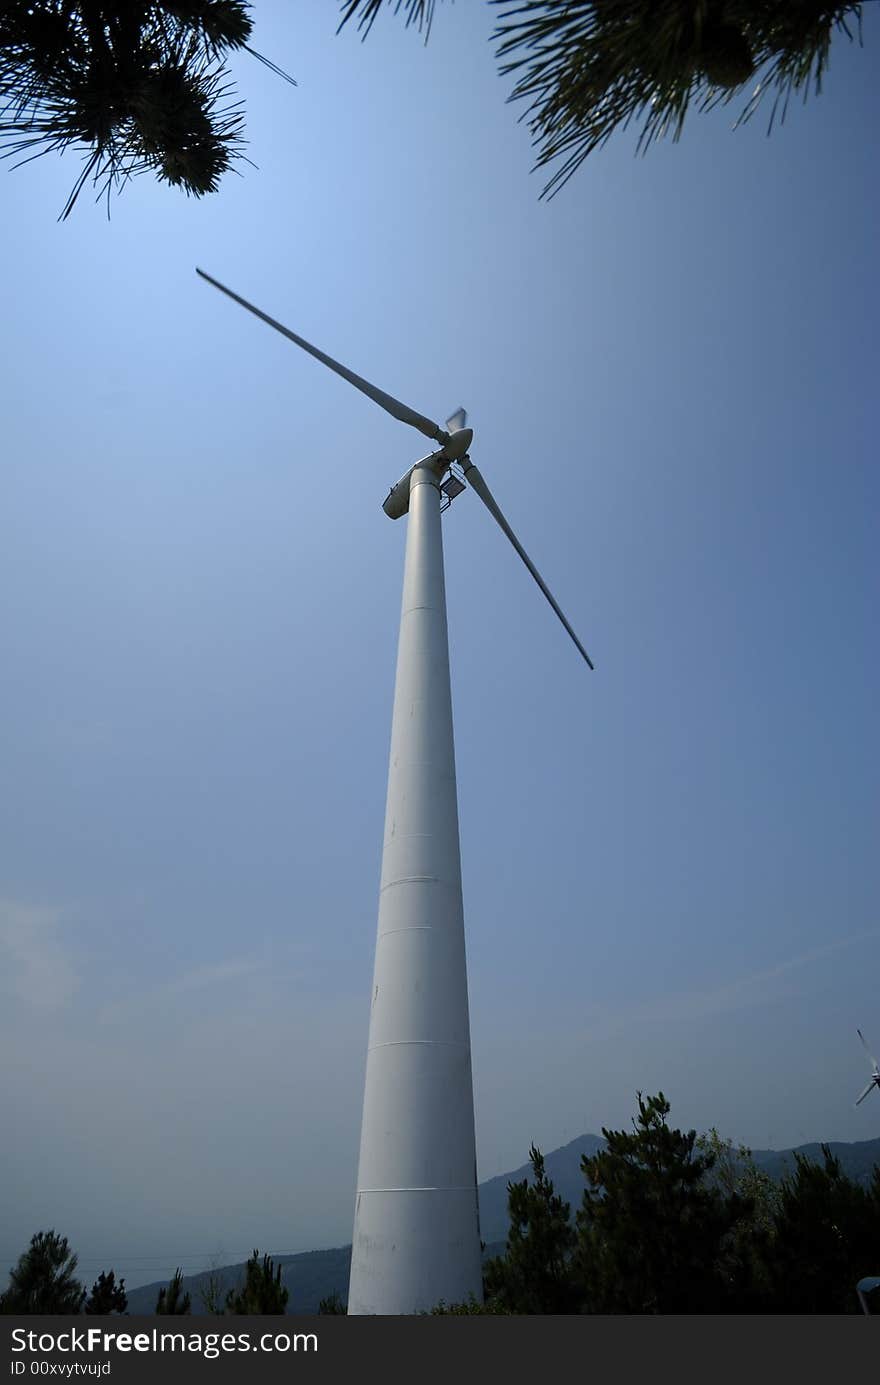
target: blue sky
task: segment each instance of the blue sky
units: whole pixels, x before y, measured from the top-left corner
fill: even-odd
[[[682,139],[634,156],[634,134],[615,137],[550,205],[492,57],[488,6],[440,6],[429,45],[387,14],[366,43],[335,30],[333,5],[257,4],[255,45],[298,78],[295,91],[250,60],[236,64],[254,163],[199,203],[140,179],[106,212],[85,197],[66,224],[55,221],[79,166],[70,156],[3,173],[6,408],[0,564],[4,786],[0,848],[0,1029],[4,1113],[2,1257],[11,1264],[34,1231],[53,1224],[80,1252],[85,1277],[112,1263],[132,1283],[261,1249],[291,1252],[350,1239],[405,527],[380,511],[387,489],[422,451],[421,440],[195,277],[198,264],[388,391],[435,418],[467,406],[474,458],[597,664],[590,675],[502,536],[469,494],[444,519],[480,1177],[490,1177],[585,1131],[629,1123],[637,1090],[667,1092],[675,1120],[763,1147],[880,1135],[880,1101],[852,1106],[868,1075],[855,1026],[880,1046],[877,832],[877,182],[872,138],[880,117],[880,14],[866,5],[864,49],[835,42],[826,88],[766,140],[766,115],[731,134],[737,106],[689,122]]]

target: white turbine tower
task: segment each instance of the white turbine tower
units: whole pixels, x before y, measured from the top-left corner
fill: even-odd
[[[438,443],[438,450],[419,460],[392,489],[382,506],[391,519],[409,513],[393,716],[378,918],[348,1309],[349,1314],[408,1314],[482,1295],[469,1021],[441,525],[441,501],[463,491],[462,474],[515,547],[588,665],[591,661],[467,454],[473,435],[462,409],[446,422],[450,432],[368,383],[199,269],[202,277],[329,367],[395,417]]]

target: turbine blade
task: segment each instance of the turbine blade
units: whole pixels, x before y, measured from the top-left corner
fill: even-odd
[[[594,668],[592,661],[548,588],[511,528],[494,498],[479,470],[475,465],[471,464],[464,469],[465,478],[469,486],[475,491],[512,544],[543,593],[590,669]]]
[[[459,408],[456,412],[449,417],[446,421],[445,427],[448,432],[452,433],[465,428],[467,420],[467,414],[465,408]]]
[[[441,430],[437,424],[371,384],[299,336],[202,270],[197,267],[196,272],[205,280],[272,327],[347,381],[399,421],[411,425],[429,438],[445,441]]]
[[[871,1051],[860,1029],[857,1029],[857,1032],[864,1048],[876,1072],[878,1067],[878,1063],[876,1058]]]
[[[866,1087],[854,1104],[858,1106],[866,1097],[877,1084],[872,1080]]]

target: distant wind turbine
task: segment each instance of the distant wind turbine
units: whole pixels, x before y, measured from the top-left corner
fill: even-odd
[[[857,1033],[866,1052],[872,1068],[872,1074],[871,1079],[855,1103],[857,1107],[866,1097],[874,1087],[880,1088],[880,1067],[877,1060],[871,1052],[860,1029],[857,1029]]]
[[[393,714],[379,906],[348,1306],[349,1314],[407,1314],[482,1296],[472,1080],[458,820],[440,511],[470,485],[519,554],[590,669],[594,665],[467,454],[473,435],[462,409],[448,419],[445,429],[361,378],[199,269],[202,277],[334,371],[395,418],[439,443],[437,450],[419,460],[391,490],[382,507],[392,520],[409,513]]]

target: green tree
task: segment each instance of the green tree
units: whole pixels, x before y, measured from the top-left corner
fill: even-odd
[[[767,1173],[757,1167],[748,1148],[721,1137],[714,1127],[697,1139],[696,1146],[700,1153],[711,1155],[713,1163],[705,1178],[729,1199],[737,1197],[742,1212],[721,1240],[717,1268],[727,1287],[728,1307],[729,1311],[758,1312],[771,1306],[772,1294],[770,1279],[776,1216],[780,1205],[780,1189]]]
[[[880,1266],[880,1166],[875,1167],[871,1184],[865,1189],[846,1176],[828,1147],[823,1145],[823,1166],[797,1154],[795,1172],[782,1181],[770,1267],[772,1311],[779,1313],[831,1314],[860,1312],[854,1287],[860,1278],[877,1273]]]
[[[127,1298],[123,1278],[117,1284],[114,1271],[110,1270],[106,1275],[103,1271],[93,1285],[84,1307],[84,1313],[92,1315],[109,1315],[114,1313],[125,1314],[127,1307]]]
[[[47,152],[73,148],[84,152],[84,164],[61,214],[65,218],[88,180],[107,196],[136,173],[151,172],[161,180],[197,196],[216,190],[221,175],[243,154],[243,114],[233,92],[225,60],[232,51],[244,49],[265,62],[247,43],[252,31],[251,5],[244,0],[132,0],[110,5],[97,0],[5,0],[0,11],[0,140],[7,155],[20,156],[20,162]]]
[[[610,135],[633,121],[641,122],[640,150],[664,134],[678,139],[689,109],[705,110],[738,97],[746,99],[739,120],[749,119],[767,93],[772,95],[770,129],[777,115],[783,119],[791,95],[820,91],[834,32],[861,37],[861,4],[850,0],[830,4],[827,0],[488,0],[500,9],[494,36],[501,73],[516,78],[511,99],[526,102],[525,116],[538,153],[537,167],[557,163],[542,195],[553,195]],[[342,25],[354,18],[366,33],[388,0],[341,0]],[[395,0],[395,10],[405,9],[406,21],[429,31],[436,0]]]
[[[719,1265],[721,1242],[743,1212],[739,1196],[728,1197],[705,1178],[714,1163],[714,1154],[696,1150],[697,1133],[671,1129],[666,1121],[671,1107],[662,1092],[644,1101],[640,1092],[633,1132],[602,1130],[608,1147],[591,1157],[581,1159],[587,1186],[577,1220],[579,1234],[576,1262],[586,1310],[601,1313],[673,1313],[722,1311],[726,1287]]]
[[[274,1268],[271,1258],[264,1255],[261,1263],[256,1248],[246,1266],[245,1284],[240,1291],[230,1290],[226,1300],[226,1313],[231,1314],[258,1314],[265,1315],[284,1314],[290,1292],[281,1284],[282,1268],[280,1264]]]
[[[509,1310],[501,1305],[498,1299],[489,1299],[481,1304],[472,1298],[465,1302],[449,1304],[442,1300],[427,1315],[431,1316],[440,1315],[507,1315]]]
[[[534,1182],[527,1180],[507,1185],[510,1223],[505,1255],[488,1261],[484,1271],[485,1295],[488,1303],[496,1302],[502,1311],[518,1314],[565,1314],[578,1311],[578,1292],[572,1276],[571,1257],[576,1238],[570,1215],[570,1205],[555,1193],[553,1182],[547,1177],[542,1153],[532,1144],[529,1152]]]
[[[189,1292],[182,1292],[182,1272],[178,1267],[167,1288],[161,1288],[158,1295],[155,1311],[157,1315],[189,1315],[191,1311],[191,1296]]]
[[[224,1278],[216,1259],[212,1262],[210,1270],[199,1281],[199,1297],[206,1314],[220,1316],[224,1315]]]
[[[51,1231],[36,1233],[11,1272],[9,1286],[0,1299],[0,1312],[12,1314],[79,1314],[86,1292],[75,1276],[77,1256],[70,1250],[67,1239]]]
[[[335,1291],[328,1296],[320,1300],[318,1310],[318,1315],[347,1315],[347,1309],[338,1292]]]

